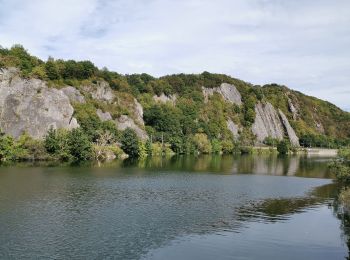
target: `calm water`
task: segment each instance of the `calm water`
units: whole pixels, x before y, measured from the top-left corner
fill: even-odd
[[[78,167],[60,166],[35,166],[21,165],[0,167],[0,259],[219,259],[343,259],[348,255],[347,238],[348,230],[345,218],[339,214],[334,200],[338,191],[327,170],[328,159],[295,157],[281,158],[271,156],[205,157],[174,157],[170,159],[158,158],[137,163],[117,162],[100,166],[82,166]]]

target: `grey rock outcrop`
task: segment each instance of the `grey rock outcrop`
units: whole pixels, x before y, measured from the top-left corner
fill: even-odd
[[[110,113],[108,112],[104,112],[100,109],[97,109],[96,112],[97,115],[102,122],[112,120],[112,117]]]
[[[232,134],[234,138],[234,139],[238,139],[239,137],[239,132],[238,134],[239,129],[238,125],[237,125],[230,119],[228,120],[227,121],[227,127],[228,129]]]
[[[297,106],[295,106],[290,98],[288,98],[288,107],[290,112],[292,113],[294,121],[295,120],[297,120],[299,115],[299,108],[298,110]]]
[[[294,130],[291,126],[287,118],[283,112],[279,109],[278,111],[282,122],[287,133],[289,139],[292,146],[297,147],[299,147],[300,146],[299,141],[299,139],[296,134]]]
[[[135,99],[134,100],[134,111],[135,119],[139,124],[143,126],[144,125],[143,114],[143,108],[141,104]]]
[[[25,132],[34,138],[42,138],[46,134],[50,127],[70,129],[78,127],[77,121],[73,116],[74,109],[71,105],[68,97],[60,90],[48,87],[45,82],[37,79],[24,79],[20,77],[15,69],[2,69],[0,72],[0,127],[2,131],[16,138]]]
[[[71,102],[81,103],[85,103],[85,99],[83,95],[80,92],[80,91],[75,88],[71,86],[68,86],[61,89],[66,96],[68,97]]]
[[[229,102],[234,104],[241,105],[242,103],[241,99],[241,95],[235,86],[230,84],[224,83],[223,83],[219,86],[221,87],[213,88],[208,88],[202,87],[202,91],[204,96],[205,102],[209,102],[208,101],[209,96],[213,95],[215,92],[221,94],[224,99]]]
[[[129,128],[133,129],[139,138],[143,140],[147,140],[148,138],[146,131],[141,128],[136,124],[135,124],[134,120],[130,118],[126,115],[123,115],[119,117],[119,118],[115,120],[118,130],[124,131],[125,129]]]
[[[288,137],[292,145],[298,147],[299,145],[299,140],[294,130],[291,126],[287,118],[284,113],[280,110],[276,111],[272,104],[268,102],[264,103],[259,102],[255,107],[255,111],[256,115],[254,124],[252,126],[252,132],[256,135],[258,143],[262,143],[266,137],[271,137],[279,140],[283,139],[285,135]]]
[[[114,100],[115,96],[112,90],[107,82],[103,81],[100,81],[95,84],[83,86],[84,91],[90,93],[92,98],[98,100],[105,101],[109,103],[110,103]]]
[[[155,95],[153,97],[154,101],[161,103],[165,103],[169,102],[173,105],[175,105],[177,97],[176,95],[170,95],[168,96],[163,93],[159,96]]]
[[[256,115],[254,124],[252,126],[252,132],[257,136],[257,141],[262,143],[266,137],[270,137],[275,138],[279,140],[282,140],[284,136],[284,132],[283,127],[277,112],[270,102],[265,104],[259,102],[255,107],[255,111]]]

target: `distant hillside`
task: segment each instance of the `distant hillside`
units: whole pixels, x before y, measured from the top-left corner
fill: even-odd
[[[216,149],[215,145],[220,146],[220,151],[229,151],[234,145],[247,146],[258,144],[272,145],[279,140],[286,139],[294,146],[313,146],[336,147],[350,144],[350,113],[343,111],[331,103],[315,98],[276,84],[257,86],[226,75],[206,72],[199,74],[178,74],[156,78],[145,73],[141,74],[123,75],[103,69],[99,69],[89,61],[57,60],[50,58],[45,62],[31,55],[21,45],[16,45],[9,49],[0,48],[0,125],[0,130],[16,137],[26,132],[36,138],[42,138],[50,127],[70,129],[80,127],[87,133],[93,142],[101,129],[114,129],[119,132],[132,127],[141,140],[163,141],[169,143],[174,152],[184,152],[195,148],[199,149],[198,144],[204,144],[200,149]],[[189,140],[195,140],[197,147],[190,146]]]

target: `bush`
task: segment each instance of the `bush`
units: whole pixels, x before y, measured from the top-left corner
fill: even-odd
[[[207,135],[203,133],[198,133],[194,135],[193,140],[193,141],[198,152],[206,154],[211,153],[212,148],[209,140],[208,139]]]
[[[140,153],[139,148],[139,141],[135,131],[130,128],[128,128],[122,133],[121,140],[121,146],[122,150],[132,158],[136,158],[139,157]]]
[[[87,161],[93,158],[93,153],[92,144],[89,140],[88,135],[84,134],[82,130],[78,128],[77,128],[68,133],[68,142],[69,152],[72,157],[74,161],[78,162],[83,161]]]
[[[222,145],[220,141],[221,140],[216,139],[213,139],[211,142],[212,149],[212,153],[216,154],[220,154],[222,151]]]
[[[289,143],[285,140],[283,140],[279,142],[277,146],[277,150],[279,154],[288,154],[289,150]]]

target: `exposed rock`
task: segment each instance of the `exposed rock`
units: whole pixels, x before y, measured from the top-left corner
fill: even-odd
[[[97,109],[96,113],[99,118],[102,122],[112,120],[112,117],[110,113],[108,112],[103,112],[102,110],[98,109]]]
[[[255,111],[256,115],[254,124],[252,126],[252,131],[256,136],[258,142],[263,142],[266,137],[271,137],[282,141],[284,134],[284,130],[280,119],[277,112],[271,103],[267,102],[265,105],[260,102],[255,105]]]
[[[324,134],[325,131],[323,126],[321,122],[319,122],[315,121],[315,125],[318,132]]]
[[[148,138],[147,133],[136,124],[135,123],[133,120],[126,115],[122,115],[117,119],[115,120],[117,128],[122,131],[123,131],[128,128],[129,128],[133,129],[139,138],[143,140],[147,140]]]
[[[238,133],[239,127],[230,119],[228,120],[227,121],[227,127],[228,129],[232,134],[234,138],[234,139],[238,139],[239,135]]]
[[[299,147],[300,146],[299,141],[299,139],[296,134],[294,130],[291,126],[287,118],[283,112],[279,109],[278,111],[280,115],[281,120],[287,132],[287,134],[289,138],[291,145],[295,147]]]
[[[66,96],[68,97],[71,102],[81,103],[85,103],[85,99],[83,95],[80,92],[80,91],[75,88],[71,86],[67,86],[67,87],[61,89]]]
[[[175,96],[177,95],[170,95],[168,96],[163,93],[160,96],[154,95],[153,98],[156,102],[162,103],[166,103],[169,102],[173,105],[175,105],[177,97]]]
[[[134,100],[134,110],[135,120],[140,124],[143,126],[144,125],[143,114],[143,108],[141,104],[135,99]]]
[[[298,119],[298,116],[299,112],[297,107],[295,106],[290,98],[288,98],[288,106],[289,110],[292,114],[293,115],[293,119],[296,120]]]
[[[219,86],[221,87],[213,88],[208,88],[202,87],[202,91],[204,96],[205,102],[209,102],[208,101],[209,96],[213,95],[215,92],[221,94],[224,99],[229,102],[235,104],[240,105],[242,104],[241,97],[240,93],[239,92],[235,86],[230,84],[224,83],[223,83]]]
[[[96,84],[88,85],[83,87],[83,89],[87,92],[91,94],[92,98],[99,100],[104,101],[111,103],[114,100],[115,96],[112,90],[107,82],[103,81],[100,81]]]
[[[78,127],[77,121],[73,116],[74,110],[70,103],[69,98],[65,95],[63,91],[52,88],[48,88],[45,82],[37,79],[24,79],[18,76],[16,70],[12,69],[2,69],[0,72],[0,127],[2,131],[16,138],[22,134],[26,133],[35,138],[42,138],[46,134],[50,127],[70,129]]]

